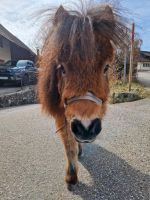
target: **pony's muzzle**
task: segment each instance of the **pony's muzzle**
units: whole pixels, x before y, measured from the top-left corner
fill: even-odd
[[[102,128],[101,127],[101,120],[97,118],[90,120],[82,120],[74,119],[71,123],[71,130],[72,132],[75,137],[75,138],[78,142],[85,143],[93,142],[96,138],[96,136],[100,133]]]

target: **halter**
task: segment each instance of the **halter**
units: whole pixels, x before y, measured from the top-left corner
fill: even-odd
[[[99,105],[103,104],[103,100],[97,97],[90,92],[87,92],[84,96],[80,96],[72,97],[70,98],[65,101],[64,106],[65,107],[70,104],[76,101],[81,100],[89,100]],[[65,117],[65,121],[63,125],[57,130],[56,129],[56,133],[60,131],[64,128],[66,127],[67,123],[66,119]]]
[[[70,104],[76,101],[83,100],[89,100],[99,105],[101,105],[103,102],[103,100],[97,97],[90,92],[88,92],[83,96],[78,96],[72,97],[68,99],[67,98],[64,104],[64,108],[65,107]]]
[[[87,92],[84,96],[75,96],[65,100],[64,104],[64,108],[65,107],[70,104],[76,101],[83,100],[88,100],[93,102],[97,104],[97,105],[101,105],[103,104],[103,100],[97,97],[92,93],[91,92]],[[104,69],[104,74],[107,72],[110,67],[109,63],[108,65],[107,63]],[[57,69],[61,68],[61,64],[60,63],[57,67]]]

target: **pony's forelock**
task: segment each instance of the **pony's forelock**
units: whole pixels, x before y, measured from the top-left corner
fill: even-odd
[[[82,1],[80,1],[80,10],[75,11],[74,9],[65,9],[62,5],[58,8],[50,9],[45,11],[48,17],[47,23],[45,23],[43,27],[47,27],[42,31],[45,35],[42,48],[42,60],[48,63],[54,59],[60,62],[69,62],[69,60],[77,63],[78,61],[86,63],[93,63],[95,59],[95,55],[98,41],[95,41],[96,35],[106,39],[111,42],[115,46],[123,47],[129,43],[129,30],[127,26],[125,18],[122,17],[117,9],[110,4],[90,4],[89,3],[90,7]]]

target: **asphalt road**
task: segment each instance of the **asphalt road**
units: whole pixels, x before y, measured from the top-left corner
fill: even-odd
[[[150,190],[149,186],[150,180],[150,148],[149,144],[150,140],[150,99],[144,99],[136,102],[112,105],[109,106],[107,114],[103,122],[103,130],[97,139],[93,144],[88,144],[84,146],[84,156],[79,163],[79,182],[70,193],[67,189],[64,182],[64,167],[65,163],[64,158],[63,147],[58,136],[55,133],[54,121],[41,114],[40,105],[32,105],[5,109],[0,111],[0,199],[3,200],[90,200],[150,200]]]

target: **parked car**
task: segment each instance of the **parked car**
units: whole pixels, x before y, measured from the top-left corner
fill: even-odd
[[[1,65],[0,66],[0,85],[3,85],[5,83],[18,83],[24,85],[28,85],[28,84],[36,82],[36,79],[37,69],[32,61],[28,60],[20,60],[18,61],[7,61],[5,64]]]

